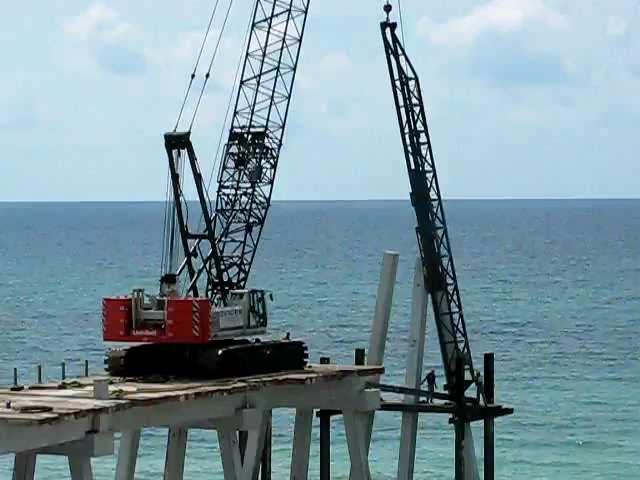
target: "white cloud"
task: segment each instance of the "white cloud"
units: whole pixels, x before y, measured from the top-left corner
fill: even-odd
[[[85,11],[64,21],[62,26],[64,34],[73,42],[79,45],[80,49],[93,58],[96,63],[109,72],[121,75],[137,74],[145,70],[146,64],[146,57],[136,44],[136,40],[140,38],[141,34],[132,24],[122,20],[120,14],[112,8],[102,3],[98,2],[88,7]]]
[[[346,72],[352,68],[352,61],[346,52],[331,52],[319,60],[319,68],[322,73],[330,75]]]
[[[569,24],[565,16],[545,5],[544,0],[491,0],[483,5],[474,8],[466,15],[449,19],[439,24],[427,17],[419,19],[418,28],[419,34],[428,38],[435,44],[457,47],[462,47],[470,45],[479,37],[486,33],[497,32],[505,33],[519,31],[528,23],[538,22],[549,28],[559,29],[564,28]]]
[[[123,31],[129,28],[127,24],[120,22],[118,13],[113,9],[101,3],[96,3],[91,6],[81,14],[68,19],[63,24],[63,31],[69,36],[83,40],[92,39],[99,37],[113,38],[121,35]]]
[[[147,49],[147,54],[151,62],[160,66],[168,68],[176,68],[176,65],[188,67],[193,61],[202,41],[202,32],[196,31],[187,31],[176,35],[175,39],[172,43],[161,48],[151,44]]]
[[[296,91],[294,101],[294,107],[304,119],[305,126],[309,122],[318,134],[346,138],[359,130],[365,132],[371,129],[371,118],[370,111],[375,111],[381,98],[389,97],[377,95],[371,92],[386,91],[388,79],[379,73],[379,65],[369,63],[367,56],[359,57],[352,56],[350,51],[340,50],[331,50],[322,52],[305,52],[305,61],[300,70],[296,80]],[[310,57],[318,60],[306,61]]]
[[[353,62],[347,53],[343,51],[335,51],[323,55],[318,61],[305,65],[305,69],[301,70],[297,80],[299,87],[305,90],[315,90],[320,88],[320,86],[338,82],[342,79],[344,75],[351,71],[353,67]]]

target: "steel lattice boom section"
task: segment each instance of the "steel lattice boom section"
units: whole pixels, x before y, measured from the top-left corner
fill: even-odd
[[[235,288],[243,288],[246,283],[270,205],[272,192],[304,33],[310,0],[257,0],[256,4],[231,126],[220,167],[214,219],[215,230],[223,271],[218,275]]]
[[[381,23],[382,34],[411,188],[411,201],[417,217],[416,233],[425,277],[425,285],[431,297],[446,377],[449,391],[460,389],[455,385],[457,362],[461,359],[468,379],[472,378],[473,366],[462,306],[441,196],[430,139],[420,84],[417,74],[396,33],[397,23],[386,21]],[[468,381],[462,387],[463,391],[468,385]]]

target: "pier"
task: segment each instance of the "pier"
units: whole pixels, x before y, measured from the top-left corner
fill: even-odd
[[[425,346],[427,297],[420,262],[417,258],[413,282],[412,303],[404,386],[384,383],[384,362],[399,255],[395,252],[384,252],[368,348],[355,348],[354,365],[334,365],[329,357],[321,357],[320,362],[300,370],[220,380],[195,380],[160,377],[124,378],[109,376],[88,376],[88,363],[84,364],[84,378],[67,379],[64,364],[59,382],[42,384],[42,368],[38,368],[38,384],[21,387],[15,368],[13,388],[0,389],[0,455],[15,454],[13,480],[33,480],[38,455],[67,456],[72,480],[93,480],[91,458],[117,455],[115,480],[133,480],[138,459],[138,448],[143,428],[168,427],[163,480],[183,480],[189,429],[216,430],[225,480],[271,480],[271,416],[275,409],[295,410],[290,471],[291,480],[308,479],[314,413],[320,420],[319,475],[311,474],[311,478],[331,479],[331,417],[340,417],[345,430],[350,463],[350,480],[371,480],[368,456],[371,443],[375,442],[374,419],[376,413],[401,412],[397,479],[413,480],[418,438],[418,416],[425,414],[447,415],[455,431],[455,480],[479,480],[480,476],[471,427],[472,422],[483,422],[484,480],[494,480],[494,422],[496,418],[513,414],[513,408],[496,403],[493,353],[484,354],[484,384],[481,396],[422,390],[423,363]],[[461,378],[464,370],[458,367],[457,371]]]
[[[254,479],[258,476],[273,409],[292,409],[296,411],[290,479],[307,479],[314,410],[330,410],[343,412],[347,442],[352,468],[357,478],[370,478],[366,444],[366,426],[370,413],[380,408],[380,391],[368,385],[378,379],[384,370],[378,366],[355,366],[313,365],[302,371],[218,381],[186,381],[138,382],[101,376],[27,387],[19,391],[0,389],[0,454],[15,454],[14,480],[33,480],[38,455],[59,455],[67,457],[72,480],[93,480],[91,458],[117,454],[116,480],[133,480],[141,432],[146,427],[168,427],[164,480],[182,480],[188,433],[190,429],[216,430],[218,439],[225,480]],[[119,451],[115,451],[115,434],[120,434]]]

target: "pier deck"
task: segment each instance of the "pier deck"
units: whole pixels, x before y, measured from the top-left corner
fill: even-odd
[[[67,455],[73,480],[87,480],[92,478],[90,458],[114,453],[114,433],[121,433],[116,480],[133,480],[141,429],[148,427],[169,427],[164,479],[182,479],[188,429],[215,429],[218,433],[225,479],[253,478],[257,471],[272,410],[278,408],[296,409],[291,478],[307,478],[311,425],[314,409],[332,409],[344,411],[345,426],[352,465],[362,478],[370,478],[364,439],[367,413],[380,408],[380,391],[366,386],[381,375],[385,369],[375,366],[313,365],[304,370],[236,379],[208,381],[135,381],[103,376],[82,378],[63,382],[30,386],[21,391],[0,389],[0,454],[16,454],[14,476],[15,480],[32,480],[37,454]],[[237,431],[248,432],[240,456]]]

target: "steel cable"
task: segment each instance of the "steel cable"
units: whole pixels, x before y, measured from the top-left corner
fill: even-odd
[[[198,66],[202,56],[207,39],[211,29],[212,24],[216,14],[218,6],[220,0],[216,0],[215,4],[212,11],[205,34],[202,41],[197,57],[192,73],[191,73],[189,82],[185,93],[181,107],[179,111],[178,117],[173,132],[177,131],[186,103],[188,99],[191,88],[194,80],[196,76]]]
[[[200,92],[194,111],[190,124],[188,131],[191,131],[193,127],[198,111],[206,86],[210,77],[210,73],[217,55],[225,29],[230,13],[233,4],[233,0],[230,0],[225,16],[212,56],[208,69],[205,75],[203,85]]]
[[[404,29],[403,20],[402,7],[401,0],[398,0],[398,5],[400,24],[401,34],[403,46],[406,46],[404,34]]]
[[[214,163],[211,170],[208,181],[205,188],[208,195],[215,171],[216,172],[218,163],[221,161],[221,156],[220,151],[222,144],[230,111],[235,95],[239,77],[244,57],[244,50],[241,51],[237,64],[232,87],[229,97],[225,113],[223,124],[220,133],[214,158]],[[243,45],[247,44],[249,35],[250,35],[252,23],[252,16],[249,16],[249,20],[245,31]],[[199,225],[201,225],[203,218],[203,214],[201,214]],[[212,210],[211,204],[209,208],[211,212]]]

